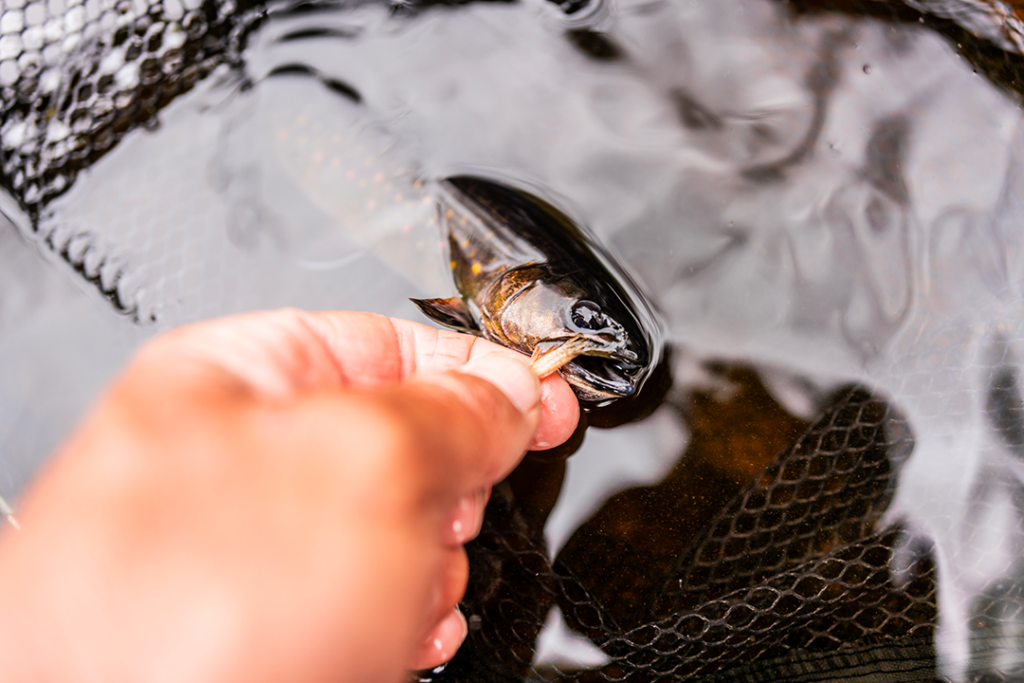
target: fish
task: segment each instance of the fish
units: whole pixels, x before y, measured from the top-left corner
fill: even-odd
[[[476,335],[531,356],[534,370],[542,377],[558,370],[584,405],[601,405],[636,395],[661,355],[661,325],[650,303],[628,275],[565,213],[527,191],[479,177],[458,175],[439,182],[438,201],[442,230],[446,233],[451,272],[459,296],[412,300],[428,318],[449,328]]]

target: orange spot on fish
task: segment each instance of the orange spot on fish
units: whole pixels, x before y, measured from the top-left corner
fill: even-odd
[[[402,200],[402,195],[400,194],[396,194],[394,197],[394,201],[397,202],[401,202]]]
[[[402,226],[402,231],[406,233],[410,232],[411,228],[411,224],[406,224]]]
[[[367,202],[367,206],[366,204],[368,210],[374,210],[376,206],[376,202],[371,200],[372,201]]]
[[[375,174],[374,179],[376,182],[380,182],[384,179],[383,173],[379,172]]]
[[[457,266],[457,262],[455,260],[451,260],[453,261],[450,261],[450,266],[452,270],[455,270]]]
[[[481,264],[478,262],[474,262],[471,267],[471,270],[473,274],[478,274],[481,272],[482,268]]]

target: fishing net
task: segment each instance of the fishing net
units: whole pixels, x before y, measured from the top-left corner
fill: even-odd
[[[914,447],[904,419],[883,400],[860,388],[845,389],[827,408],[824,416],[718,513],[663,576],[633,576],[641,585],[640,614],[626,615],[627,625],[608,612],[561,556],[550,563],[543,540],[507,486],[496,490],[480,537],[469,546],[472,583],[463,604],[472,626],[468,644],[437,680],[517,680],[530,677],[548,680],[680,680],[698,678],[754,660],[776,660],[790,653],[827,653],[872,643],[869,656],[852,652],[845,666],[830,658],[818,670],[822,677],[840,679],[848,668],[862,666],[890,644],[889,657],[904,644],[919,644],[925,650],[902,653],[917,669],[900,680],[925,680],[935,676],[933,657],[927,646],[936,622],[934,568],[926,556],[893,574],[892,551],[900,529],[882,530],[877,523],[892,496],[900,463]],[[536,637],[549,612],[556,605],[572,628],[586,636],[608,654],[609,662],[599,669],[580,671],[532,668]],[[755,680],[788,680],[787,676],[810,675],[814,667],[806,661],[748,676]],[[607,561],[608,548],[596,545],[590,557],[572,557],[575,566]]]
[[[885,520],[903,465],[915,446],[915,433],[895,402],[860,387],[848,387],[823,404],[817,421],[754,476],[736,487],[735,496],[710,510],[700,529],[663,539],[663,549],[632,548],[628,536],[594,531],[569,543],[552,559],[544,539],[543,519],[508,482],[495,488],[480,536],[468,546],[471,582],[463,605],[471,635],[452,663],[423,677],[438,681],[609,680],[809,681],[824,680],[923,681],[937,679],[935,637],[939,624],[936,565],[927,545],[914,546],[904,528]],[[135,128],[160,126],[160,111],[212,74],[240,72],[248,37],[266,18],[267,6],[250,0],[52,0],[45,2],[4,1],[0,27],[0,183],[14,202],[0,207],[27,234],[38,233],[50,205]],[[977,38],[961,14],[929,4],[814,2],[791,3],[797,11],[841,10],[926,24],[952,38],[961,52],[1002,87],[1019,94],[1022,84],[1015,22],[1005,34]],[[1010,579],[987,586],[970,619],[973,681],[1010,680],[1024,676],[1024,669],[1001,654],[1013,648],[1024,605],[1021,584]],[[146,324],[123,280],[122,264],[94,245],[91,235],[55,229],[35,237],[121,312]],[[537,662],[538,638],[554,609],[573,631],[599,647],[604,664],[589,667]],[[1019,451],[1024,441],[1015,374],[997,376],[987,397],[988,413],[1005,442]],[[597,59],[614,60],[617,48],[596,32],[576,28],[568,36],[577,47]],[[647,571],[615,572],[616,558],[647,560]],[[273,11],[316,13],[328,3],[284,4]],[[394,3],[393,12],[425,11],[436,2]],[[587,3],[556,2],[568,15],[581,11]],[[1004,5],[993,1],[972,6],[995,12]],[[606,576],[592,571],[597,565],[611,569]]]
[[[157,113],[220,65],[238,63],[246,31],[258,15],[246,3],[224,2],[187,3],[106,2],[4,3],[0,55],[0,104],[3,183],[36,228],[47,202],[71,187],[80,171],[91,166],[113,148],[125,134],[140,126],[158,126]],[[110,263],[93,248],[88,235],[65,234],[45,236],[47,245],[104,294],[119,311],[132,314],[135,310],[118,287],[122,274],[117,263]]]
[[[0,183],[18,205],[7,207],[7,214],[24,213],[22,230],[39,230],[48,202],[70,189],[79,173],[97,162],[134,128],[159,126],[158,112],[219,69],[241,68],[248,35],[271,13],[285,14],[314,13],[340,4],[307,2],[270,4],[249,0],[118,0],[56,0],[32,2],[5,0],[0,26]],[[1018,93],[1023,86],[1021,55],[1000,48],[1015,46],[1019,18],[1001,2],[914,3],[914,8],[897,3],[860,3],[802,0],[791,4],[796,11],[836,10],[883,17],[897,22],[922,22],[956,40],[957,49],[1002,86]],[[94,245],[90,235],[51,229],[41,240],[103,294],[118,311],[138,317],[137,305],[121,285],[122,265]],[[581,27],[568,30],[567,37],[583,51],[600,60],[616,58],[619,49],[599,33]],[[999,46],[972,33],[970,17],[1009,16],[1004,24],[1009,43]],[[409,13],[440,5],[464,4],[458,0],[405,0],[391,5],[392,12]],[[571,0],[558,6],[571,15],[589,4]],[[937,14],[922,14],[918,9],[934,10]],[[974,7],[971,12],[953,10]]]

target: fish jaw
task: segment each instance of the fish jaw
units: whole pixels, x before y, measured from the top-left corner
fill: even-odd
[[[557,371],[583,353],[588,349],[589,343],[584,336],[576,336],[548,350],[543,350],[541,345],[535,347],[531,360],[531,366],[541,379]]]
[[[594,402],[630,397],[637,392],[636,381],[631,375],[640,369],[636,354],[624,348],[619,349],[617,342],[610,349],[607,340],[590,335],[577,334],[557,341],[548,340],[537,345],[534,350],[531,365],[541,379],[557,370],[572,387],[580,400]]]
[[[594,402],[632,396],[642,375],[643,352],[622,325],[604,313],[600,306],[588,299],[584,290],[564,281],[551,280],[541,265],[506,272],[477,300],[481,311],[481,327],[486,338],[531,355],[534,369],[542,377],[557,371],[571,384],[580,400]]]
[[[620,378],[616,379],[589,371],[577,363],[570,363],[562,368],[559,373],[573,389],[578,399],[585,402],[596,403],[631,397],[637,393],[637,385],[628,378]]]

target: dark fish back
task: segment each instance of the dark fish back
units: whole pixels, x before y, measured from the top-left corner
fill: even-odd
[[[614,260],[573,222],[560,211],[549,204],[525,192],[477,177],[459,176],[446,179],[445,183],[458,197],[471,203],[489,218],[485,229],[494,231],[488,238],[505,243],[521,253],[530,248],[542,254],[546,269],[552,277],[569,280],[588,293],[624,327],[632,339],[637,340],[641,365],[656,365],[660,352],[660,326],[652,308],[631,278],[614,265]]]

